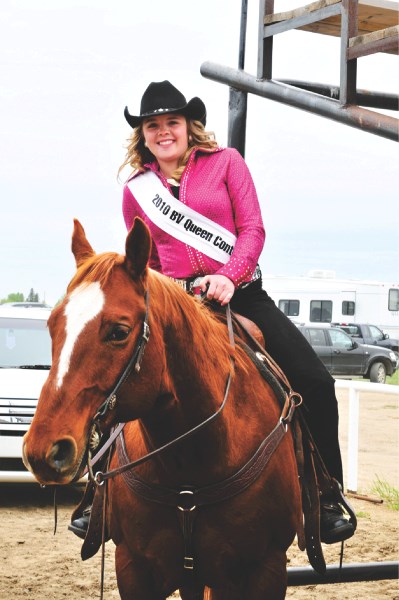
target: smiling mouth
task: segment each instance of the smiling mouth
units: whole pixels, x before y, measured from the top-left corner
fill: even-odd
[[[162,146],[166,146],[165,147],[170,145],[175,142],[173,141],[175,140],[163,140],[158,142],[158,145]]]

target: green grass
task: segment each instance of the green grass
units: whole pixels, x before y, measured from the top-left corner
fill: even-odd
[[[399,385],[399,370],[397,370],[390,378],[389,375],[386,379],[386,383],[388,384]]]
[[[399,511],[399,489],[392,486],[385,481],[382,480],[377,477],[377,479],[374,483],[371,492],[381,498],[388,507],[394,510]]]
[[[356,513],[356,517],[359,518],[364,518],[369,519],[371,514],[364,511],[357,511]]]

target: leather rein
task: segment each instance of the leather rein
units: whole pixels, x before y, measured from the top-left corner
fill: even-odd
[[[90,453],[98,447],[101,438],[100,427],[100,421],[111,411],[115,408],[117,400],[117,393],[132,371],[133,365],[136,373],[140,371],[145,348],[150,336],[150,330],[148,322],[149,308],[149,289],[145,293],[146,309],[143,324],[142,334],[137,343],[132,356],[114,388],[107,398],[99,408],[94,416],[90,430],[88,448],[87,471],[91,479],[98,485],[102,485],[105,481],[142,464],[157,455],[186,439],[211,422],[221,413],[227,401],[234,372],[234,359],[230,357],[231,368],[228,374],[223,399],[218,409],[209,417],[186,432],[140,458],[105,473],[100,471],[94,474],[92,468],[113,444],[123,430],[126,423],[120,423],[113,429],[109,438],[93,458]],[[234,347],[234,336],[231,318],[230,306],[227,305],[226,310],[230,343]]]

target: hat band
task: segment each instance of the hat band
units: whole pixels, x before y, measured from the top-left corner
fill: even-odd
[[[183,108],[163,108],[155,109],[145,113],[141,113],[141,115],[139,116],[144,117],[150,115],[157,114],[155,113],[170,112],[180,110],[184,110],[184,106]]]

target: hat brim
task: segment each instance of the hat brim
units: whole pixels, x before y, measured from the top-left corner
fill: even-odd
[[[184,106],[171,109],[160,109],[156,111],[137,116],[131,115],[128,110],[127,105],[124,110],[124,115],[129,125],[133,128],[138,127],[143,120],[152,116],[157,116],[165,114],[181,114],[190,119],[200,121],[205,127],[206,123],[206,107],[202,100],[198,97],[194,97]]]

